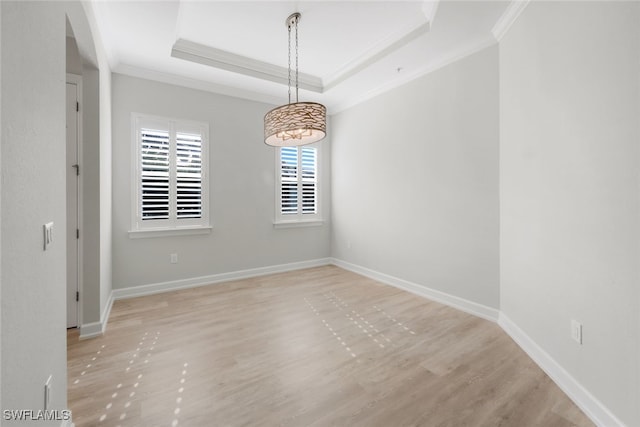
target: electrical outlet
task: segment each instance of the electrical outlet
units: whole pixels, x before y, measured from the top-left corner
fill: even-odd
[[[174,253],[170,254],[170,261],[173,265],[174,264],[178,263],[178,255],[177,253]]]
[[[44,386],[44,410],[48,410],[50,406],[51,398],[51,388],[52,376],[50,375],[47,380]]]
[[[579,344],[582,344],[582,324],[576,321],[577,320],[572,320],[571,323],[571,335],[574,340]]]
[[[43,225],[43,240],[44,238],[43,250],[47,250],[49,246],[53,243],[53,222],[50,222]]]

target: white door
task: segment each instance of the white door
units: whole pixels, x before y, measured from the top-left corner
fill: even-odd
[[[78,196],[79,173],[78,158],[78,120],[79,116],[78,109],[78,86],[74,83],[66,83],[66,90],[67,103],[66,108],[66,133],[67,137],[66,150],[67,154],[66,158],[67,218],[67,234],[66,238],[67,248],[67,328],[78,327],[78,295],[79,290],[78,257],[79,253]]]

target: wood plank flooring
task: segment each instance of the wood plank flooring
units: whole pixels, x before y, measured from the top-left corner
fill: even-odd
[[[68,398],[75,426],[172,426],[428,426],[439,427],[484,426],[543,427],[590,426],[594,425],[497,325],[456,310],[332,266],[328,266],[119,301],[115,301],[104,337],[80,341],[76,330],[68,332]]]

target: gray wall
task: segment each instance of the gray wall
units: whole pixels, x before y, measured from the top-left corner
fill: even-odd
[[[498,48],[494,46],[334,116],[332,123],[332,207],[332,256],[345,261],[494,308],[499,307],[498,245]]]
[[[324,226],[289,229],[273,229],[275,202],[275,149],[264,144],[262,127],[263,115],[274,106],[121,75],[113,74],[113,277],[114,289],[199,277],[248,269],[329,257],[329,221]],[[128,232],[131,228],[131,112],[209,122],[210,142],[210,205],[213,230],[210,235],[178,236],[137,239],[129,239]],[[325,190],[323,200],[329,201],[330,143],[327,139],[322,141],[324,162],[322,183]],[[178,253],[179,263],[170,264],[170,253]],[[328,216],[329,205],[324,210]]]
[[[82,286],[81,290],[82,316],[82,329],[89,325],[96,325],[105,315],[111,291],[111,225],[111,172],[111,73],[93,15],[91,2],[65,2],[66,12],[74,34],[79,58],[74,55],[67,59],[67,67],[71,66],[73,70],[78,70],[78,59],[80,60],[83,90],[81,105],[82,125],[82,155],[81,164],[82,208],[81,238],[82,252]]]
[[[629,426],[640,426],[638,371],[639,367],[640,197],[638,174],[640,163],[639,99],[640,5],[636,2],[539,2],[531,2],[500,43],[500,118],[501,310],[578,381]],[[570,319],[583,323],[584,345],[580,346],[570,339]]]
[[[83,325],[98,322],[101,314],[100,301],[100,276],[101,272],[100,257],[100,230],[102,219],[100,188],[100,121],[95,119],[99,116],[100,90],[100,73],[98,69],[86,65],[83,69],[83,97],[82,118],[83,122],[82,133],[82,161],[81,166],[82,178],[82,207],[81,211],[82,219],[81,227],[82,239],[82,321]]]
[[[66,357],[65,264],[66,249],[64,237],[56,238],[48,251],[43,251],[43,223],[54,221],[54,236],[65,236],[66,223],[65,202],[65,19],[62,5],[58,3],[2,2],[1,40],[2,94],[2,176],[1,203],[2,301],[1,384],[3,409],[43,409],[43,389],[48,376],[52,375],[52,408],[66,409]]]
[[[64,149],[65,13],[69,14],[74,28],[83,62],[87,114],[85,149],[85,232],[90,234],[85,262],[85,294],[93,293],[91,319],[98,320],[111,290],[111,275],[119,288],[325,257],[329,255],[501,310],[555,360],[629,426],[640,425],[640,371],[640,182],[640,127],[639,3],[531,3],[501,42],[498,62],[497,47],[490,48],[337,115],[332,123],[334,224],[331,249],[329,227],[275,230],[272,225],[274,205],[274,153],[262,143],[261,121],[267,105],[117,75],[113,76],[113,128],[111,123],[110,75],[102,57],[87,59],[87,37],[79,38],[84,10],[79,3],[0,2],[0,168],[3,177],[0,189],[0,393],[2,408],[41,409],[44,381],[53,374],[53,408],[66,408],[66,381],[64,245],[58,239],[47,253],[42,251],[42,224],[53,219],[58,237],[64,235]],[[133,240],[128,239],[130,203],[130,115],[131,111],[209,121],[211,136],[211,201],[214,230],[211,235]],[[568,338],[571,318],[584,323],[584,346],[579,346]],[[324,202],[329,202],[330,142],[324,140]],[[169,253],[178,252],[180,264],[169,264]],[[244,158],[241,169],[230,163],[232,158]],[[113,129],[113,182],[110,140]],[[246,127],[244,118],[257,125]]]
[[[2,185],[0,179],[0,384],[3,384],[2,371],[2,348],[1,350],[2,340],[2,284],[3,280],[2,271],[2,216]],[[3,139],[2,114],[2,67],[0,64],[0,177],[2,173],[2,154]],[[2,32],[0,27],[0,58],[2,58]],[[2,401],[2,388],[0,385],[0,408],[4,408]],[[2,21],[2,8],[0,5],[0,24]]]
[[[66,72],[69,73],[82,76],[83,70],[82,59],[79,53],[77,45],[74,37],[68,36],[66,38]]]
[[[83,62],[84,104],[91,114],[84,113],[83,122],[85,137],[84,166],[89,158],[97,160],[93,167],[84,168],[85,188],[97,202],[96,217],[85,218],[85,223],[96,225],[95,247],[109,249],[103,253],[86,246],[92,256],[85,255],[85,261],[94,262],[85,267],[85,273],[99,279],[84,283],[84,289],[95,289],[97,295],[111,290],[110,277],[110,178],[110,107],[109,69],[105,66],[104,53],[96,57],[92,25],[85,12],[86,5],[78,2],[0,2],[1,18],[1,123],[2,179],[0,215],[1,250],[0,278],[2,299],[0,329],[0,388],[3,409],[43,409],[44,383],[52,375],[52,409],[66,409],[66,246],[64,240],[66,223],[65,147],[66,15],[73,28]],[[42,224],[54,221],[54,244],[45,252],[42,248]],[[86,70],[92,67],[97,74],[108,78],[87,79],[95,85],[95,91],[87,90]],[[95,312],[99,313],[100,300],[95,298]],[[98,131],[94,133],[89,130],[94,122]],[[106,177],[107,185],[100,185],[100,180]],[[101,262],[107,271],[100,273]],[[99,212],[106,207],[108,212]]]
[[[99,169],[100,219],[98,224],[90,224],[89,228],[97,228],[99,232],[99,263],[100,267],[99,278],[100,301],[99,306],[101,321],[107,321],[105,317],[108,303],[111,296],[113,279],[112,250],[113,241],[112,236],[113,225],[112,212],[112,142],[112,93],[111,72],[106,62],[106,58],[103,53],[100,57],[99,115],[100,119]]]

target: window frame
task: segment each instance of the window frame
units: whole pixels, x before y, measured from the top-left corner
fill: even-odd
[[[134,238],[159,237],[177,235],[204,234],[211,232],[210,218],[209,187],[209,167],[210,163],[209,152],[209,123],[137,113],[132,113],[131,118],[131,226],[129,237]],[[141,158],[141,131],[145,127],[169,132],[169,219],[142,220],[142,188],[141,181],[142,177]],[[177,133],[197,133],[201,135],[201,218],[177,218],[177,193],[178,181],[176,169],[177,151]]]
[[[300,171],[302,149],[307,148],[314,148],[316,151],[315,179],[316,189],[316,196],[315,200],[316,214],[306,214],[302,213],[302,192],[299,190],[298,211],[296,214],[282,214],[282,207],[281,203],[282,191],[281,160],[281,152],[282,148],[294,148],[292,147],[278,147],[275,151],[275,197],[274,228],[283,228],[321,226],[324,224],[322,213],[323,204],[322,195],[323,191],[322,178],[322,145],[318,143],[294,147],[299,150],[297,154],[298,160],[298,171]],[[297,180],[299,189],[303,180],[299,172]]]

